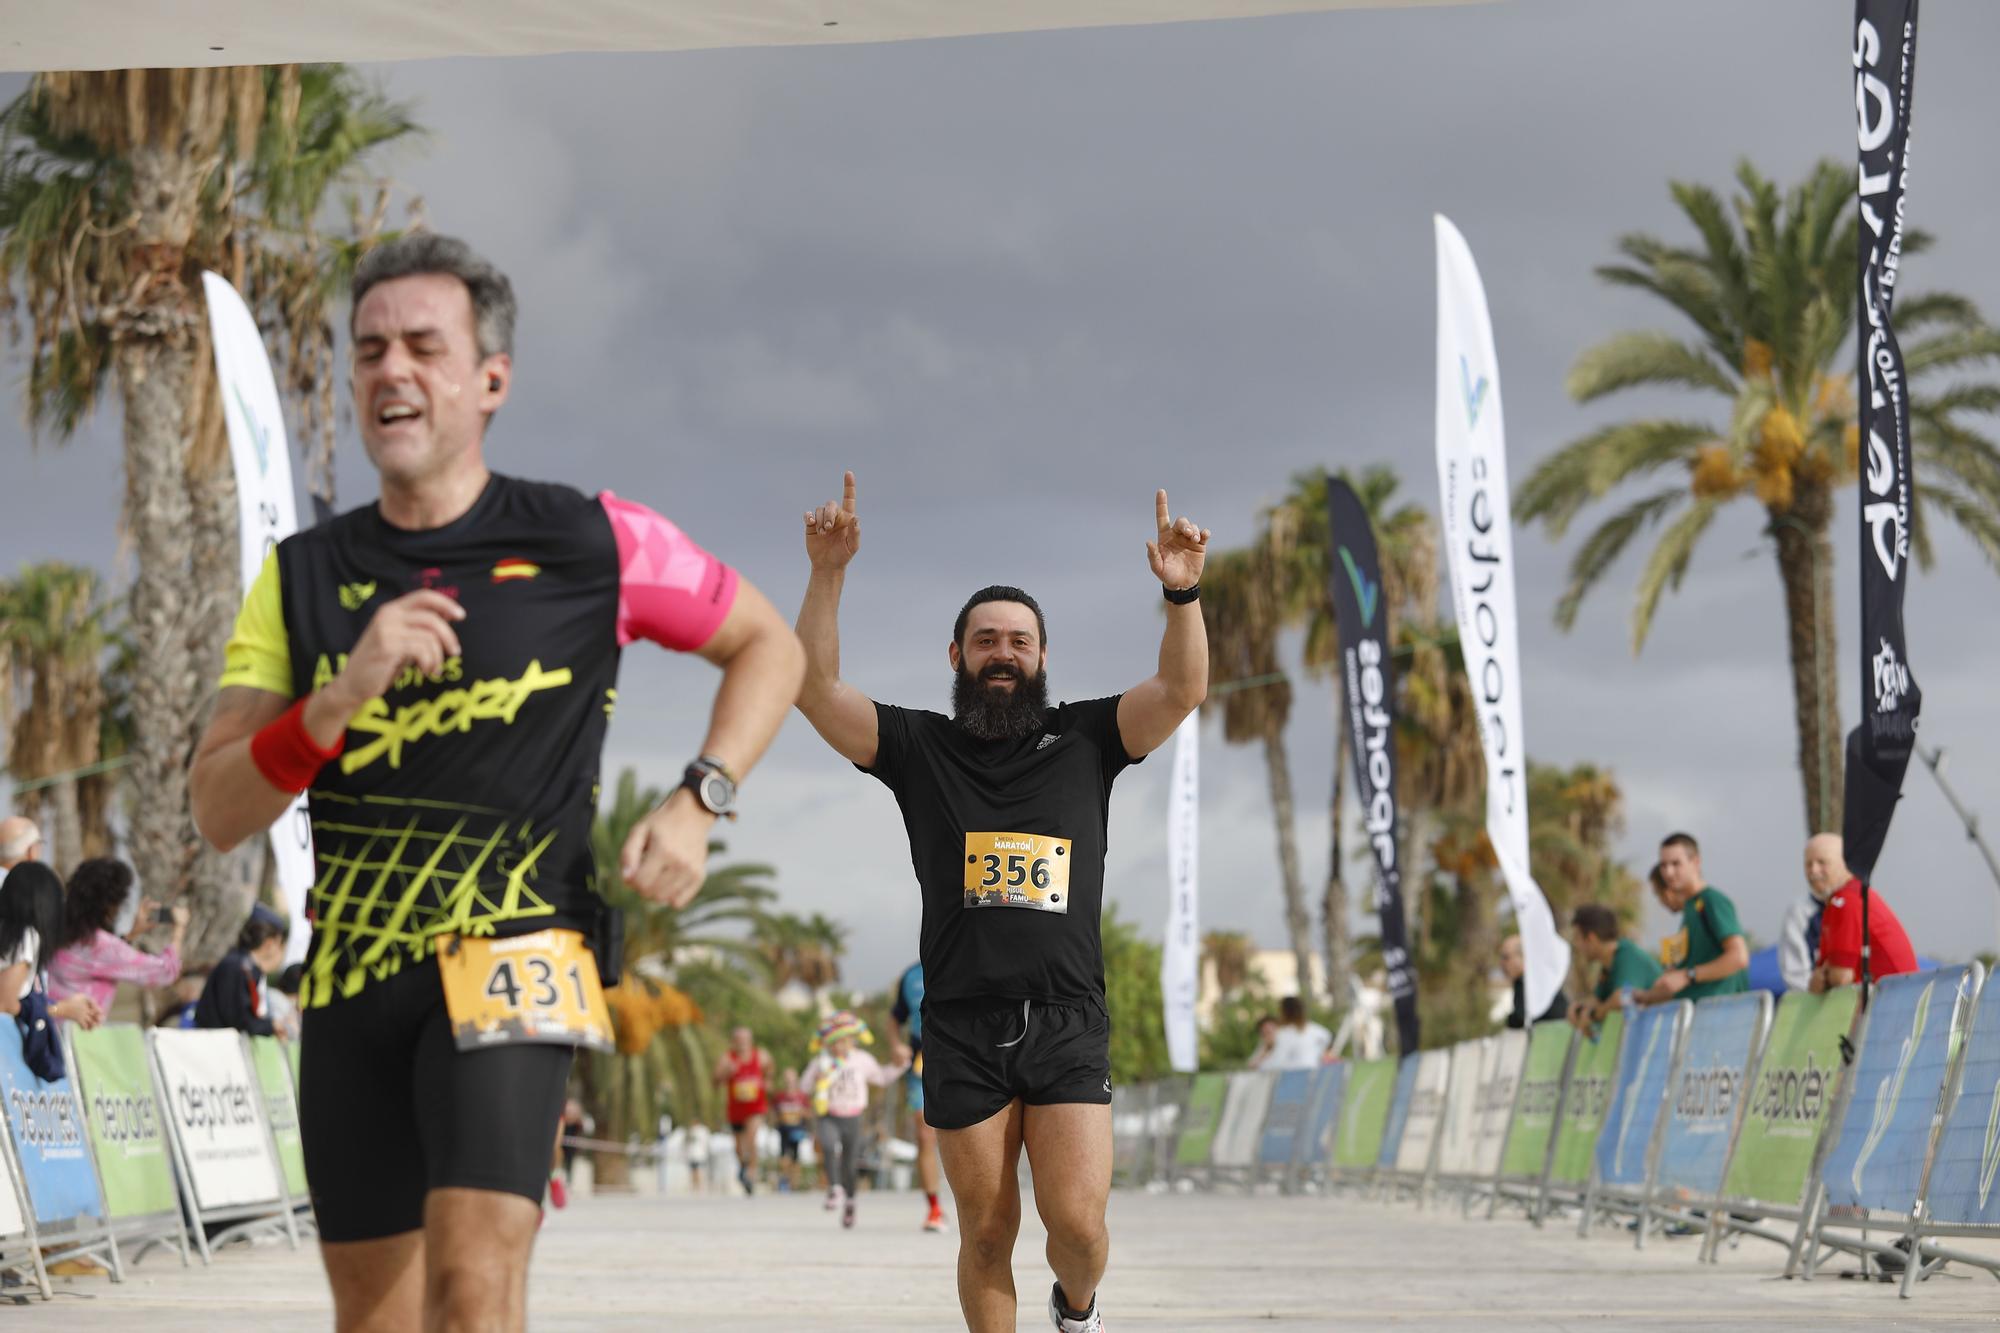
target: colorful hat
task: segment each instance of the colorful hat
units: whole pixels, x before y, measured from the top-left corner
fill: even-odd
[[[872,1035],[866,1022],[850,1011],[843,1009],[830,1014],[821,1023],[812,1045],[815,1052],[843,1037],[854,1037],[864,1044],[872,1044]]]

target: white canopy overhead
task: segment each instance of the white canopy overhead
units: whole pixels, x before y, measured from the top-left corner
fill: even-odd
[[[655,51],[763,45],[843,44],[1023,31],[1452,3],[1465,0],[566,0],[0,0],[0,68],[15,71],[392,60],[470,55],[499,56],[588,51]]]

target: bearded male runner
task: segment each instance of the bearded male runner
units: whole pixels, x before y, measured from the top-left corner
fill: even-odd
[[[1064,1333],[1093,1333],[1102,1328],[1094,1297],[1109,1254],[1105,1215],[1112,1168],[1111,1091],[1100,922],[1110,789],[1116,775],[1163,743],[1206,695],[1208,653],[1197,588],[1209,533],[1186,518],[1171,520],[1165,491],[1156,493],[1156,537],[1145,548],[1169,605],[1156,673],[1120,696],[1049,706],[1046,686],[1047,632],[1040,607],[1021,589],[995,585],[975,593],[958,615],[946,656],[954,674],[954,716],[877,704],[840,678],[837,614],[847,566],[860,547],[855,480],[847,473],[841,498],[804,515],[810,578],[797,626],[809,663],[799,708],[833,749],[892,789],[903,814],[923,898],[920,956],[927,987],[922,1006],[925,1119],[936,1129],[942,1163],[956,1200],[960,1238],[957,1278],[961,1305],[971,1333],[1014,1330],[1017,1304],[1010,1265],[1021,1212],[1016,1161],[1025,1145],[1054,1275],[1049,1315]]]
[[[279,543],[249,591],[230,645],[213,720],[199,745],[191,782],[194,818],[209,842],[226,849],[263,830],[307,789],[318,873],[308,909],[315,928],[302,983],[302,1131],[311,1192],[340,1330],[524,1327],[526,1268],[575,1043],[609,1035],[596,959],[616,959],[615,919],[596,892],[591,827],[620,648],[638,637],[699,654],[723,669],[708,732],[679,789],[637,825],[621,852],[621,877],[651,900],[683,905],[700,890],[714,820],[733,811],[735,783],[765,751],[797,693],[803,654],[782,618],[750,584],[642,504],[489,473],[482,448],[488,423],[509,396],[515,300],[507,278],[456,239],[416,234],[371,251],[354,275],[352,393],[363,442],[381,481],[380,500]]]

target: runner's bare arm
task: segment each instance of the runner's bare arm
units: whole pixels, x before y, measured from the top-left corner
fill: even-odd
[[[860,546],[860,525],[856,510],[856,481],[851,471],[844,475],[842,501],[829,502],[804,515],[806,548],[812,571],[795,628],[808,656],[806,680],[799,699],[799,708],[827,744],[849,761],[865,767],[872,766],[880,746],[874,702],[840,678],[838,610],[846,568]]]
[[[700,753],[722,760],[739,784],[763,755],[798,695],[806,659],[795,636],[770,601],[747,580],[740,580],[731,608],[711,638],[696,651],[724,672]],[[621,853],[620,874],[629,886],[651,900],[679,908],[694,898],[704,881],[709,837],[716,818],[683,786],[634,827]]]
[[[1142,758],[1165,742],[1188,714],[1201,705],[1207,694],[1208,654],[1205,626],[1199,601],[1181,605],[1167,604],[1167,620],[1156,674],[1123,694],[1118,705],[1118,725],[1125,750],[1134,759]],[[1177,590],[1198,585],[1210,533],[1187,518],[1171,519],[1166,491],[1156,491],[1156,539],[1146,542],[1149,565],[1164,589]]]
[[[294,701],[279,693],[245,686],[229,686],[220,691],[214,713],[197,749],[190,776],[190,800],[196,828],[215,848],[226,851],[271,826],[294,797],[266,779],[251,756],[251,742],[256,733],[282,716]],[[405,666],[413,665],[433,674],[461,650],[453,625],[465,615],[457,603],[435,591],[419,590],[385,604],[377,610],[338,676],[309,697],[303,719],[308,735],[325,750],[339,740],[355,713],[386,691]]]

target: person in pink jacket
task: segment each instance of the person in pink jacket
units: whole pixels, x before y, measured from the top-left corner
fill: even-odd
[[[155,903],[142,897],[126,938],[115,933],[115,920],[134,883],[134,872],[126,863],[106,857],[84,861],[71,875],[65,891],[63,942],[48,966],[48,985],[51,1001],[58,1004],[72,996],[87,995],[107,1015],[121,981],[152,987],[168,986],[181,977],[181,950],[190,914],[186,905],[175,905],[170,914],[171,936],[163,952],[147,953],[132,942],[160,924]]]
[[[812,1089],[813,1108],[818,1118],[819,1142],[829,1186],[826,1208],[842,1207],[842,1227],[853,1227],[856,1217],[856,1189],[860,1153],[861,1117],[867,1106],[870,1087],[888,1087],[904,1074],[912,1061],[908,1048],[898,1045],[893,1052],[894,1066],[885,1066],[857,1044],[873,1040],[867,1024],[848,1010],[840,1010],[823,1021],[814,1045],[818,1053],[805,1069],[802,1082]]]

